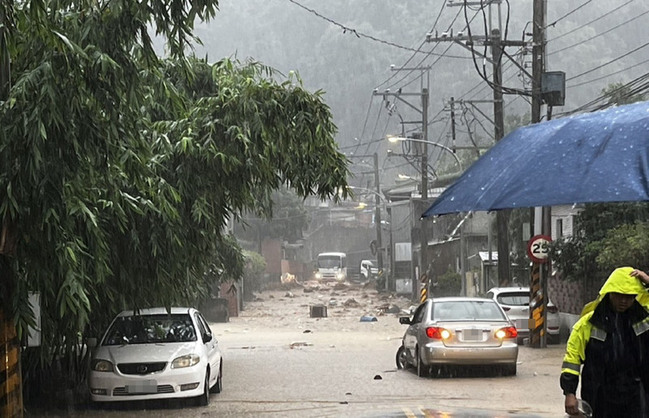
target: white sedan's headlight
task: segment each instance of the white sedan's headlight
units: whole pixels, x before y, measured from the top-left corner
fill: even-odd
[[[180,368],[184,368],[194,366],[200,362],[200,357],[196,354],[191,354],[189,355],[185,355],[174,359],[171,365],[171,369]]]
[[[93,371],[104,372],[111,372],[115,369],[113,365],[110,361],[101,359],[95,359],[92,363],[91,367]]]

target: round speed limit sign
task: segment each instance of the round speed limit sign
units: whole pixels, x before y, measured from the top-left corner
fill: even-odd
[[[529,240],[527,250],[528,255],[533,262],[540,263],[544,263],[547,261],[549,254],[549,244],[552,240],[551,237],[544,235],[536,235]]]

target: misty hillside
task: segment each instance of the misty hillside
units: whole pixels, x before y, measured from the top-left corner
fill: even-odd
[[[417,93],[430,82],[429,140],[449,145],[450,137],[449,99],[481,101],[492,99],[492,90],[477,72],[484,70],[487,77],[491,77],[493,67],[478,56],[474,63],[469,50],[453,42],[426,42],[426,33],[440,36],[444,32],[471,32],[472,36],[484,36],[489,26],[489,8],[459,7],[460,1],[323,0],[222,0],[219,13],[213,21],[199,26],[197,33],[204,43],[195,50],[199,56],[207,56],[211,62],[226,56],[259,61],[285,74],[296,70],[309,90],[323,90],[339,130],[337,140],[347,154],[369,154],[379,151],[382,159],[390,145],[385,143],[385,134],[401,134],[400,118],[406,120],[422,119],[412,108],[401,102],[387,102],[372,92],[397,91]],[[547,20],[546,70],[566,72],[566,105],[553,109],[556,115],[575,109],[602,95],[602,89],[613,83],[626,83],[647,73],[645,61],[649,60],[649,4],[636,0],[613,0],[608,2],[582,0],[567,2],[548,1]],[[503,37],[511,41],[531,40],[532,0],[516,0],[491,6],[492,28],[502,27]],[[469,145],[469,137],[481,144],[492,144],[493,127],[482,114],[491,117],[493,110],[491,103],[456,107],[457,145]],[[530,88],[529,79],[507,58],[503,59],[503,80],[506,87],[521,89]],[[505,95],[506,118],[530,112],[529,98],[515,95]],[[509,46],[504,51],[531,73],[531,50],[523,55],[520,47]],[[415,107],[421,107],[419,96],[408,98]],[[393,157],[384,167],[404,163]],[[476,46],[477,53],[492,54],[483,46]],[[405,128],[412,131],[421,128],[411,124]],[[411,70],[429,66],[429,71]]]

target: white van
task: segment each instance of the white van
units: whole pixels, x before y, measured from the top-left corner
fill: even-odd
[[[318,254],[315,276],[315,279],[322,281],[343,281],[347,280],[346,254],[341,252],[327,252]]]
[[[360,275],[362,280],[367,280],[375,278],[378,274],[378,265],[376,260],[367,260],[361,260],[360,267]]]

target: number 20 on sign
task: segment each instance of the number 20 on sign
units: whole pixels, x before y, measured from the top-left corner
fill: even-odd
[[[528,255],[533,262],[540,263],[545,263],[549,256],[549,245],[552,240],[551,237],[544,235],[536,235],[528,241],[527,251]]]

